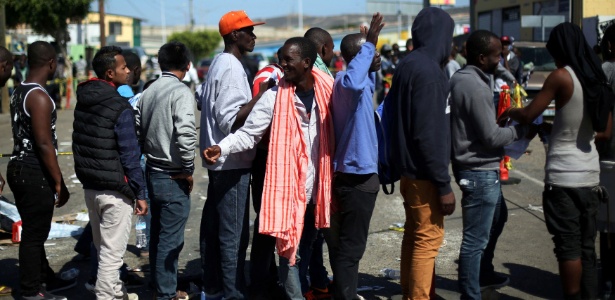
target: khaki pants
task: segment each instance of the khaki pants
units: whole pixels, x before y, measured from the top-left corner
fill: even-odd
[[[93,239],[98,255],[99,263],[95,293],[98,300],[117,299],[122,299],[126,291],[119,277],[119,269],[123,263],[123,256],[126,250],[131,228],[131,218],[133,210],[133,206],[132,201],[119,192],[108,190],[100,191],[85,189],[84,192],[92,229]]]
[[[405,228],[402,244],[400,281],[404,300],[413,299],[430,299],[430,294],[434,273],[435,259],[444,237],[443,216],[440,211],[439,202],[439,195],[435,185],[429,181],[410,179],[402,176],[400,184],[400,191],[404,199],[404,205],[406,216]]]

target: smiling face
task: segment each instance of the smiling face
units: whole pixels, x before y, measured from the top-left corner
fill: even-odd
[[[250,27],[246,27],[236,30],[231,33],[234,37],[237,45],[241,53],[244,54],[247,52],[253,52],[255,45],[256,36],[253,31],[255,27],[251,26]]]
[[[280,64],[284,71],[284,78],[288,81],[296,84],[302,80],[309,71],[310,63],[310,58],[301,58],[301,51],[298,45],[294,44],[285,44],[281,51]]]

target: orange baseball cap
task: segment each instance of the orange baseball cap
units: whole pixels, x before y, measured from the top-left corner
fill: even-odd
[[[219,31],[222,37],[224,36],[232,32],[232,31],[247,27],[261,25],[265,24],[265,22],[253,22],[248,16],[245,11],[230,11],[221,17],[219,24]]]

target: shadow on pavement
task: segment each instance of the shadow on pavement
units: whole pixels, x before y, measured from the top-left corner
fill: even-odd
[[[561,298],[561,285],[559,275],[530,266],[513,263],[503,263],[504,267],[508,268],[511,280],[509,285],[514,288],[527,294],[538,298],[551,299]],[[505,299],[516,299],[514,298],[502,298]]]

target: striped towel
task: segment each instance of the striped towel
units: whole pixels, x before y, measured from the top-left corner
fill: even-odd
[[[295,86],[282,79],[279,84],[271,127],[271,133],[260,216],[259,233],[277,237],[276,245],[278,254],[288,259],[291,265],[295,265],[295,257],[303,229],[305,211],[307,202],[305,185],[308,162],[306,143],[301,130],[300,116],[294,104],[295,92]],[[325,73],[313,68],[315,101],[319,109],[319,161],[313,164],[319,168],[319,175],[314,184],[317,189],[315,218],[316,228],[326,228],[330,226],[330,214],[332,171],[332,157],[334,153],[334,136],[333,125],[329,107],[331,98],[333,79]]]

